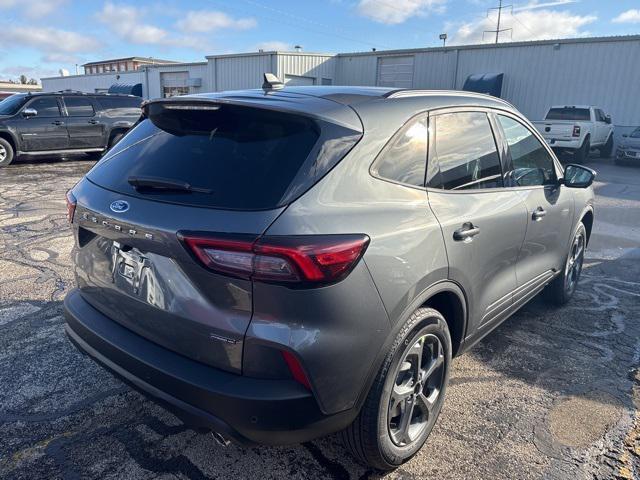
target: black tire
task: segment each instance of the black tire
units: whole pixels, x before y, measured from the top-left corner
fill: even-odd
[[[611,134],[608,139],[604,146],[599,149],[600,151],[600,156],[603,158],[610,158],[612,154],[613,148],[613,134]]]
[[[5,167],[12,163],[15,157],[15,153],[13,148],[11,144],[6,140],[4,138],[0,138],[0,167]]]
[[[585,162],[589,156],[590,148],[590,137],[586,137],[582,145],[574,154],[574,159],[575,163],[581,164]]]
[[[571,299],[575,292],[582,269],[587,241],[587,234],[585,225],[581,221],[574,233],[572,240],[562,273],[559,275],[546,287],[545,292],[547,299],[556,305],[560,306],[565,304]],[[576,242],[581,244],[577,246]]]
[[[376,469],[386,471],[395,469],[416,454],[425,443],[437,419],[443,404],[449,373],[452,352],[451,339],[446,320],[439,312],[431,308],[419,308],[412,314],[396,337],[371,388],[363,406],[354,422],[341,433],[343,443],[360,462]],[[409,418],[403,425],[402,420]],[[410,414],[406,415],[408,407]]]

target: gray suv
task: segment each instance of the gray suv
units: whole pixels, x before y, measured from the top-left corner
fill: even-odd
[[[566,303],[575,291],[594,218],[593,170],[569,164],[564,170],[531,123],[503,100],[471,93],[355,87],[296,87],[280,89],[252,90],[154,100],[143,105],[143,119],[66,195],[75,239],[74,257],[77,286],[65,299],[68,336],[79,349],[192,424],[211,429],[219,442],[282,444],[302,442],[337,431],[359,460],[380,470],[393,469],[410,458],[423,446],[442,408],[452,357],[463,353],[542,290],[556,304]]]

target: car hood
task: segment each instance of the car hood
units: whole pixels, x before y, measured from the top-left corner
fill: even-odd
[[[624,149],[629,149],[640,150],[640,138],[626,138],[621,144],[621,148]]]

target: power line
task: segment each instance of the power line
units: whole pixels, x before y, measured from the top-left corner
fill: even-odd
[[[512,28],[505,28],[501,29],[500,26],[501,22],[502,10],[505,9],[510,8],[513,15],[513,5],[503,5],[503,0],[499,0],[499,5],[500,6],[488,9],[487,14],[487,18],[492,10],[497,10],[498,13],[497,18],[497,24],[495,30],[487,30],[483,32],[483,40],[484,38],[484,34],[489,33],[495,33],[495,43],[497,44],[499,41],[499,36],[501,32],[508,31],[512,31]]]

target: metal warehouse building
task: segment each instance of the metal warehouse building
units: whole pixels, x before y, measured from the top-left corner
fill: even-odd
[[[303,52],[261,52],[232,55],[207,56],[206,62],[148,66],[138,71],[115,73],[46,78],[42,80],[44,91],[71,89],[88,92],[103,91],[115,83],[142,83],[144,97],[149,98],[173,95],[261,87],[263,72],[272,72],[289,84],[302,85],[373,85],[426,89],[461,89],[469,75],[502,73],[504,77],[501,96],[512,103],[531,119],[541,119],[550,105],[594,104],[611,114],[616,127],[640,126],[640,36],[623,36],[506,43],[337,54],[315,54]],[[628,130],[620,127],[617,133]]]

